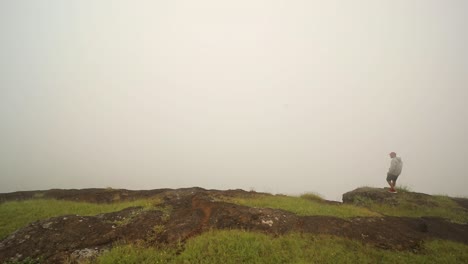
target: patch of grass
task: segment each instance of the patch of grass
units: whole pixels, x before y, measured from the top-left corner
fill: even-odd
[[[0,240],[17,229],[23,227],[32,222],[57,216],[73,214],[87,216],[118,211],[130,207],[143,207],[143,210],[149,210],[161,202],[156,199],[149,199],[115,203],[105,204],[100,204],[68,201],[48,199],[36,199],[32,200],[18,201],[7,202],[0,204]]]
[[[165,231],[165,226],[163,225],[156,225],[147,233],[146,238],[146,243],[148,244],[152,244],[156,242],[160,235],[161,236]]]
[[[394,188],[399,192],[412,192],[412,188],[406,185],[398,185]]]
[[[305,193],[301,195],[300,194],[300,198],[313,201],[323,201],[324,199],[320,194],[312,192],[307,192],[309,193]]]
[[[174,257],[176,253],[175,249],[162,249],[148,248],[143,246],[130,244],[128,245],[119,245],[115,247],[110,251],[106,252],[97,259],[95,263],[98,264],[124,264],[129,263],[142,264],[165,263],[169,263],[170,259]]]
[[[397,199],[398,204],[396,205],[374,202],[369,199],[362,204],[371,210],[385,215],[403,217],[401,216],[410,217],[418,217],[429,216],[445,218],[457,223],[468,223],[468,212],[462,208],[448,196],[430,196],[426,197],[422,200],[413,200],[404,193],[398,194]]]
[[[307,234],[300,234],[294,233],[274,238],[264,234],[236,230],[224,231],[210,231],[187,241],[182,251],[178,251],[174,249],[156,249],[139,247],[132,245],[120,246],[113,249],[99,258],[97,263],[184,263],[221,263],[225,264],[252,263],[348,263],[468,263],[468,246],[463,244],[440,240],[428,241],[423,244],[423,252],[417,254],[406,252],[382,250],[353,240],[329,236],[318,236]]]
[[[267,195],[250,198],[239,198],[235,197],[230,199],[230,201],[241,205],[253,207],[279,209],[289,211],[302,216],[320,215],[327,216],[333,216],[343,218],[360,216],[365,217],[380,216],[379,214],[371,211],[369,209],[352,205],[343,205],[345,204],[338,205],[328,204],[311,199],[308,197],[304,198],[300,197],[284,196],[265,196]]]

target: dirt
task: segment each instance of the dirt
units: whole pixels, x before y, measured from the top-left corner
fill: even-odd
[[[156,210],[144,210],[138,207],[127,208],[119,212],[90,216],[66,215],[35,222],[15,232],[0,242],[0,262],[11,260],[21,260],[27,257],[35,258],[41,256],[45,263],[60,263],[94,257],[111,248],[113,244],[121,242],[136,242],[154,246],[179,243],[211,229],[240,229],[256,231],[278,236],[291,232],[298,232],[316,234],[328,234],[358,240],[376,247],[391,250],[403,250],[419,252],[423,240],[436,238],[450,240],[468,244],[468,225],[452,223],[439,218],[371,217],[358,217],[347,219],[322,216],[298,216],[287,211],[265,208],[252,208],[226,202],[226,197],[254,197],[258,195],[268,195],[240,190],[219,191],[196,188],[174,190],[166,189],[146,191],[111,190],[105,189],[67,190],[53,190],[41,192],[41,197],[92,202],[111,202],[117,200],[128,200],[158,196],[164,201]],[[38,196],[36,191],[0,195],[1,201],[31,199]],[[375,199],[394,199],[383,196]]]

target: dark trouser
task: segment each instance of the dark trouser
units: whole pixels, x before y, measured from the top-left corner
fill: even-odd
[[[387,173],[387,177],[386,179],[388,182],[393,181],[394,185],[396,183],[398,176],[390,174],[391,173]]]

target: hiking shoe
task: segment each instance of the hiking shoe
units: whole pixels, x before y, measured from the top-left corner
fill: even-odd
[[[394,189],[391,189],[387,192],[393,193],[397,193],[398,192]]]

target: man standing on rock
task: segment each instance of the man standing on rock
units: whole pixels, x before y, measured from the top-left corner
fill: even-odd
[[[387,174],[387,181],[390,186],[390,191],[388,192],[395,193],[396,193],[395,187],[398,176],[401,174],[403,163],[400,157],[397,157],[395,152],[392,152],[389,154],[391,159],[391,164],[389,170]]]

